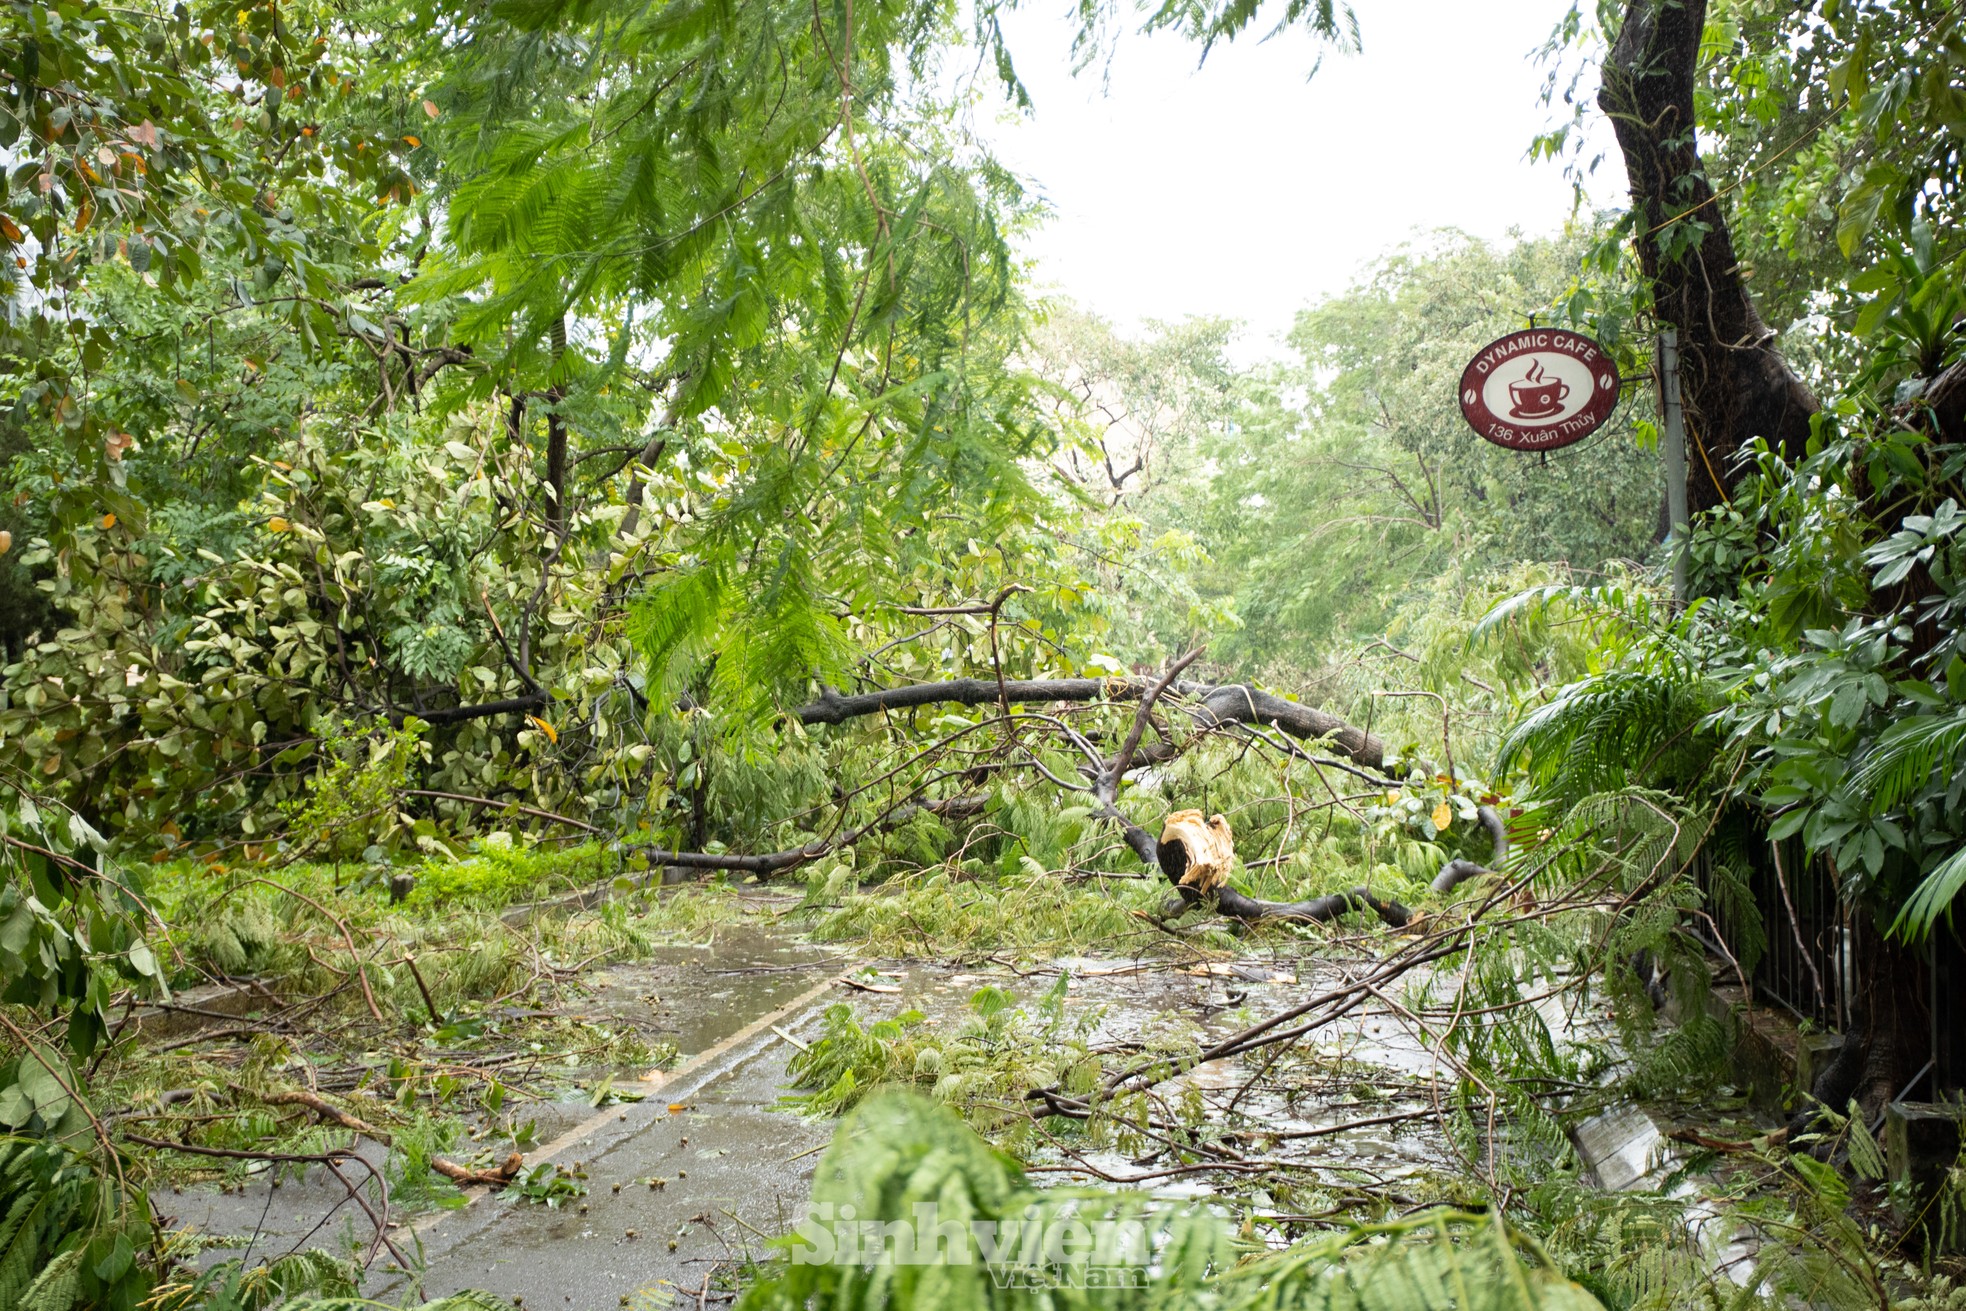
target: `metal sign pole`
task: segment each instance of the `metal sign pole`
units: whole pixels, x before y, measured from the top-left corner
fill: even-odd
[[[1685,603],[1687,588],[1687,565],[1684,540],[1689,519],[1686,480],[1687,465],[1676,328],[1665,325],[1659,335],[1662,413],[1664,425],[1662,439],[1665,468],[1667,504],[1672,546],[1672,595],[1675,608]]]

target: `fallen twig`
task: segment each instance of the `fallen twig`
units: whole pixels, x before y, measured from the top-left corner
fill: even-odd
[[[393,1146],[393,1134],[370,1123],[312,1093],[301,1090],[277,1090],[250,1094],[267,1104],[287,1104],[303,1106],[324,1119],[367,1137],[385,1146]],[[461,1184],[501,1187],[512,1182],[524,1165],[522,1153],[513,1152],[494,1170],[477,1170],[434,1154],[429,1157],[429,1168]],[[246,1092],[235,1085],[235,1092]]]
[[[497,1168],[490,1170],[475,1170],[458,1164],[442,1157],[432,1156],[429,1163],[432,1169],[459,1184],[466,1186],[486,1186],[498,1188],[506,1186],[518,1175],[524,1164],[522,1153],[512,1152]]]

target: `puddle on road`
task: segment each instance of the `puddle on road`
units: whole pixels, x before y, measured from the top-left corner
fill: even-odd
[[[590,1014],[633,1025],[651,1037],[673,1043],[681,1060],[709,1049],[754,1019],[810,988],[830,970],[844,969],[851,957],[762,929],[746,927],[721,931],[712,942],[663,944],[642,960],[600,967],[585,974],[580,982],[590,995],[584,1009]]]

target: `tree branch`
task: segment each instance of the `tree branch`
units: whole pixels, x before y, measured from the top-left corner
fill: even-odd
[[[818,700],[793,711],[802,724],[841,724],[856,717],[939,704],[980,705],[1004,701],[1017,704],[1057,702],[1132,702],[1144,696],[1153,684],[1140,678],[1009,680],[1000,688],[994,679],[966,678],[946,682],[910,685],[850,695],[826,687]],[[1384,768],[1386,745],[1379,739],[1330,714],[1243,684],[1222,685],[1176,682],[1172,689],[1195,703],[1190,712],[1203,727],[1243,724],[1272,725],[1293,737],[1305,739],[1329,738],[1333,750],[1367,768]]]

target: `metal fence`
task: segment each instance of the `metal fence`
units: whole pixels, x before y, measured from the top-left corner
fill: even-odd
[[[1933,1085],[1940,1091],[1966,1088],[1966,942],[1962,942],[1961,932],[1966,926],[1941,921],[1934,932],[1929,967],[1931,990]]]
[[[1857,972],[1854,957],[1856,939],[1827,861],[1809,858],[1797,841],[1773,843],[1755,854],[1747,874],[1747,895],[1757,909],[1764,947],[1749,976],[1758,1000],[1778,1005],[1822,1027],[1839,1031],[1848,1025]],[[1739,915],[1730,912],[1728,898],[1713,895],[1715,875],[1703,858],[1699,872],[1708,895],[1713,933],[1728,955],[1736,957],[1747,936]]]
[[[1779,1006],[1823,1028],[1840,1031],[1849,1027],[1859,970],[1860,941],[1827,861],[1811,858],[1792,840],[1758,851],[1747,878],[1747,895],[1758,909],[1765,947],[1750,975],[1757,1001]],[[1923,961],[1931,1015],[1929,1082],[1920,1079],[1925,1097],[1966,1088],[1966,935],[1966,916],[1957,925],[1941,922],[1934,931]],[[1700,926],[1705,937],[1731,955],[1745,935],[1723,896],[1708,896],[1711,923]],[[1703,856],[1697,871],[1704,888],[1712,895],[1716,877]]]

